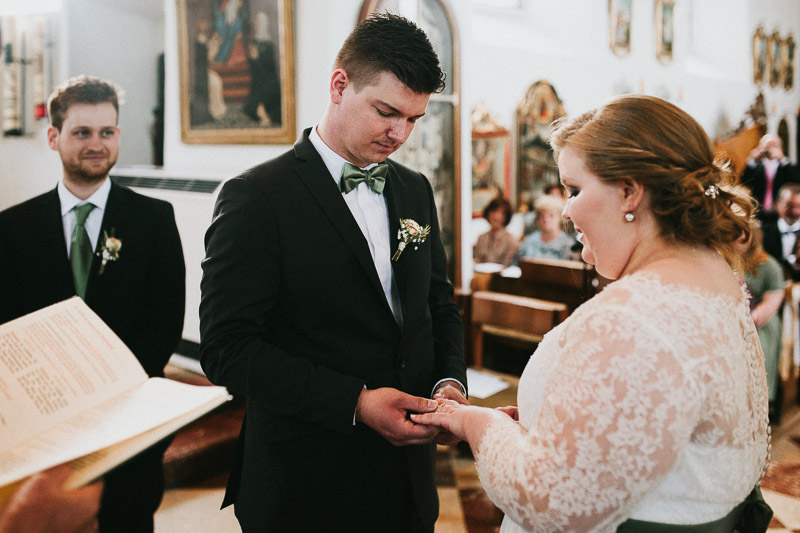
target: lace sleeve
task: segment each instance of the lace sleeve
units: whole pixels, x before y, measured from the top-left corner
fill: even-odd
[[[559,358],[545,386],[539,415],[528,430],[511,421],[494,422],[483,434],[476,456],[480,478],[491,499],[514,521],[531,531],[585,531],[610,530],[629,517],[633,507],[672,467],[681,449],[690,438],[696,425],[703,400],[699,381],[686,374],[661,323],[658,330],[650,325],[656,321],[624,306],[613,309],[604,307],[592,313],[575,314],[557,331],[547,355]]]

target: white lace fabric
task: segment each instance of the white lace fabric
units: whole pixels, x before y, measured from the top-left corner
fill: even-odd
[[[741,299],[704,293],[696,288],[663,284],[656,275],[639,273],[625,277],[605,288],[544,337],[520,378],[518,396],[520,423],[509,418],[489,425],[482,437],[476,455],[478,474],[489,497],[507,514],[502,531],[614,531],[627,518],[679,524],[703,523],[723,517],[751,491],[762,474],[768,451],[767,391],[761,349],[744,292]]]

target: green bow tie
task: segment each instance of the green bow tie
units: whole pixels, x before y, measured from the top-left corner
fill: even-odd
[[[386,178],[388,174],[388,164],[384,162],[377,165],[369,170],[363,170],[356,166],[349,163],[345,163],[342,175],[341,184],[341,190],[345,195],[354,189],[363,181],[376,193],[381,194],[384,190]]]

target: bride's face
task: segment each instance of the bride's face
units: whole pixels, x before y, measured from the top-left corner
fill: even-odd
[[[600,275],[609,279],[618,279],[628,261],[632,250],[629,240],[624,237],[628,234],[624,217],[625,211],[625,193],[623,184],[605,182],[585,169],[582,153],[568,145],[559,152],[558,164],[561,180],[568,194],[568,199],[562,215],[565,220],[572,221],[583,247],[581,254],[584,261],[595,266]]]

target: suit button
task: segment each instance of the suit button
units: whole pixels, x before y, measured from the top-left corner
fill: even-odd
[[[406,366],[406,362],[404,359],[400,359],[398,363],[398,367],[403,370]]]

